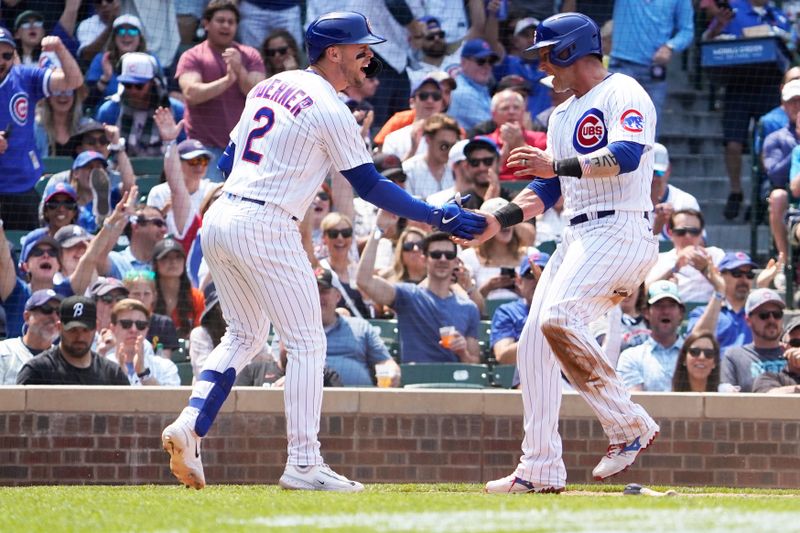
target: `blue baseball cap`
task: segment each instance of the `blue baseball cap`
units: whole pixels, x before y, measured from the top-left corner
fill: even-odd
[[[27,262],[30,254],[33,249],[40,245],[45,244],[52,246],[56,251],[60,251],[60,244],[52,237],[51,237],[45,228],[40,228],[28,234],[23,244],[22,251],[20,255],[20,264]]]
[[[733,270],[743,266],[750,266],[757,269],[758,265],[750,258],[750,256],[744,252],[727,252],[717,265],[720,272]]]
[[[54,300],[60,303],[63,299],[63,297],[51,289],[42,289],[34,292],[28,299],[25,304],[24,310],[27,311],[44,306],[48,301]]]
[[[80,153],[75,159],[72,166],[72,171],[83,167],[95,160],[100,160],[106,167],[108,163],[106,159],[101,153],[94,151],[89,150]]]
[[[461,53],[461,58],[484,58],[492,56],[498,59],[498,57],[487,41],[478,38],[466,41],[463,45]]]
[[[69,196],[73,201],[77,201],[78,196],[76,190],[69,183],[63,182],[56,182],[48,184],[44,191],[43,198],[45,203],[49,201],[54,196],[58,194],[64,194]]]
[[[487,136],[475,136],[464,146],[463,151],[465,156],[469,157],[469,154],[476,149],[482,148],[493,152],[498,155],[501,153],[497,145],[492,139]]]
[[[524,257],[520,265],[519,270],[520,277],[526,275],[531,269],[531,262],[539,267],[543,269],[546,265],[550,258],[550,255],[544,252],[534,251]]]
[[[433,16],[426,15],[419,18],[417,20],[425,24],[426,28],[430,30],[431,29],[441,29],[441,24],[439,19]]]
[[[7,28],[0,26],[0,43],[4,43],[8,44],[16,49],[16,42],[11,32]]]
[[[431,76],[426,76],[417,82],[411,85],[411,89],[410,96],[412,97],[421,89],[423,85],[428,84],[434,84],[441,92],[441,85],[440,81],[435,78]]]

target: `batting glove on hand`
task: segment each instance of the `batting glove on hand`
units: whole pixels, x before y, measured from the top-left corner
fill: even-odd
[[[471,195],[467,195],[462,199],[457,192],[455,198],[438,208],[434,209],[429,217],[427,222],[438,229],[464,239],[471,240],[477,235],[483,232],[487,224],[484,216],[479,214],[464,210],[461,205],[462,201],[467,201]]]

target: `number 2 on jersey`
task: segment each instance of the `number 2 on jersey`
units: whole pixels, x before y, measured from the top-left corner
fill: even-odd
[[[263,154],[257,152],[251,148],[253,141],[262,137],[271,130],[274,124],[274,113],[270,107],[262,107],[254,114],[253,121],[260,123],[262,118],[266,118],[266,123],[250,131],[248,135],[242,156],[242,159],[254,164],[259,164],[263,156]]]

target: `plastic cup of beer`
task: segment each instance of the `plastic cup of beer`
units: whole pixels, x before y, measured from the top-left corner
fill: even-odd
[[[449,348],[451,343],[454,339],[456,332],[456,328],[453,326],[444,326],[439,328],[440,336],[441,343],[444,348]]]
[[[387,388],[392,387],[392,381],[394,377],[394,373],[393,369],[388,367],[384,365],[376,365],[376,373],[377,383],[378,387],[383,388]]]

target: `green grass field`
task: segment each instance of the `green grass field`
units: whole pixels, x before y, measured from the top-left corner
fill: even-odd
[[[787,532],[800,531],[800,491],[675,488],[679,494],[674,497],[621,496],[623,486],[572,486],[562,495],[531,495],[503,496],[482,494],[480,485],[454,484],[421,485],[370,485],[364,493],[354,495],[281,491],[275,486],[213,486],[199,492],[176,486],[63,487],[0,488],[0,532],[124,531],[328,531],[357,532],[384,531],[478,532],[511,531],[581,531],[602,532],[710,531]]]

